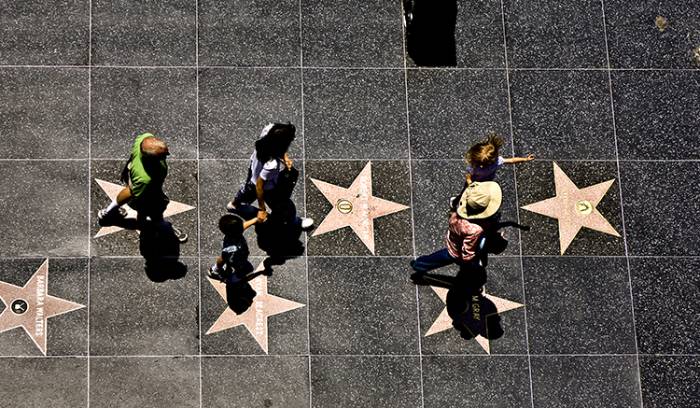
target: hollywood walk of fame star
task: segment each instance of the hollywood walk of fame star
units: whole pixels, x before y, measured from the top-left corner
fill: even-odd
[[[0,281],[0,300],[5,304],[5,308],[0,315],[0,333],[16,328],[21,326],[45,356],[47,351],[47,319],[56,316],[80,309],[86,306],[53,296],[48,294],[48,282],[49,262],[47,258],[22,288],[5,282]]]
[[[116,200],[117,195],[124,187],[124,186],[98,179],[94,179],[100,187],[109,198],[111,201]],[[164,218],[185,212],[194,209],[195,207],[186,204],[170,200],[163,214]],[[116,226],[109,226],[105,227],[101,227],[93,238],[96,238],[115,233],[124,229],[124,228]],[[122,206],[127,212],[126,219],[136,219],[137,215],[137,212],[126,204]]]
[[[305,305],[269,294],[267,276],[261,275],[248,282],[256,293],[253,303],[248,310],[239,315],[227,307],[211,327],[206,333],[208,335],[235,327],[243,324],[266,354],[268,353],[268,317],[287,312],[299,308],[306,306]],[[222,298],[226,301],[226,285],[222,282],[208,278],[208,280]],[[255,271],[258,272],[264,269],[262,261]]]
[[[375,253],[374,230],[374,219],[410,208],[407,206],[372,196],[372,183],[371,162],[368,163],[347,189],[319,180],[310,178],[314,185],[318,188],[333,207],[311,236],[315,236],[349,226],[366,246],[373,255]]]
[[[433,335],[453,328],[452,319],[449,315],[446,306],[425,335],[425,337]],[[484,298],[490,300],[496,307],[497,314],[498,314],[525,306],[524,305],[498,297],[490,295],[484,291],[482,294]],[[485,350],[487,354],[490,354],[490,340],[480,335],[476,335],[475,339],[481,347]],[[446,304],[448,289],[440,287],[430,286],[433,290],[444,303]]]
[[[523,209],[553,218],[558,219],[560,250],[560,254],[563,254],[580,230],[583,227],[619,237],[619,233],[615,230],[596,208],[615,180],[613,179],[591,186],[579,189],[561,169],[557,164],[553,163],[556,196],[531,204],[522,207]]]

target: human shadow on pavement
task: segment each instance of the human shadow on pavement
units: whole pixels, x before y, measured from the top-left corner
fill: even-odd
[[[294,204],[291,200],[287,200],[285,204],[281,206],[275,211],[269,214],[266,222],[255,224],[255,229],[258,247],[268,255],[263,262],[265,268],[266,274],[270,275],[274,271],[272,267],[282,265],[289,260],[303,255],[305,250],[304,244],[301,240],[302,229],[296,220],[296,208]],[[257,208],[253,206],[240,206],[236,212],[245,219],[250,219],[255,217],[257,213]]]
[[[455,31],[457,12],[457,0],[441,0],[437,1],[421,0],[404,0],[404,16],[406,35],[406,51],[417,66],[456,66],[456,50]]]
[[[476,263],[461,267],[456,276],[451,276],[432,274],[426,274],[420,284],[424,284],[448,289],[446,300],[446,306],[448,314],[452,320],[453,327],[459,332],[461,337],[465,339],[471,339],[479,335],[487,339],[497,339],[503,336],[504,331],[501,325],[501,320],[494,303],[483,295],[483,288],[487,279],[486,269]]]
[[[166,221],[160,222],[149,222],[140,229],[139,244],[139,250],[145,261],[144,269],[147,276],[152,282],[163,282],[167,280],[174,280],[183,278],[187,272],[187,266],[179,261],[180,251],[180,243],[174,231],[171,223]]]

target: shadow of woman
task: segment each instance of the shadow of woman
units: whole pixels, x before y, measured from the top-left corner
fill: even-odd
[[[272,266],[282,265],[289,260],[303,255],[305,248],[301,238],[302,230],[300,225],[296,216],[296,207],[290,198],[281,205],[277,206],[264,223],[256,223],[255,228],[258,247],[266,253],[267,257],[263,262],[265,270],[269,276],[272,272]],[[257,208],[252,206],[241,206],[237,212],[245,219],[255,218],[257,212]]]
[[[442,287],[448,289],[446,300],[447,313],[452,320],[453,327],[457,330],[463,339],[471,339],[477,336],[481,336],[487,339],[497,339],[503,336],[504,332],[495,304],[483,295],[483,288],[487,280],[486,268],[475,262],[461,267],[456,276],[435,275],[429,274],[425,276],[424,282],[432,286]]]

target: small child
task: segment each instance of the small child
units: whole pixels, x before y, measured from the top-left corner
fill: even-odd
[[[534,156],[530,154],[526,157],[520,157],[504,158],[499,155],[499,149],[505,144],[502,138],[492,133],[488,135],[485,141],[475,144],[470,148],[465,156],[465,160],[467,163],[466,185],[470,185],[472,181],[493,181],[497,170],[504,164],[514,164],[534,160]]]
[[[226,214],[219,219],[219,228],[224,235],[222,252],[220,256],[216,258],[216,262],[209,269],[208,276],[213,279],[232,284],[241,281],[248,274],[254,270],[252,264],[248,261],[249,251],[243,232],[250,227],[258,222],[258,217],[245,221],[239,216],[235,214]]]

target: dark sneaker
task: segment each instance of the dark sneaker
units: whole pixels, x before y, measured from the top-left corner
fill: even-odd
[[[99,210],[97,216],[99,226],[106,226],[113,225],[114,223],[123,219],[127,216],[127,210],[119,206],[118,208],[109,212],[105,209]]]
[[[185,243],[188,239],[188,235],[177,228],[173,226],[172,228],[173,232],[177,238],[180,243]]]
[[[422,273],[414,272],[414,273],[410,275],[410,277],[411,281],[415,283],[422,282],[424,279],[424,274]]]
[[[229,201],[226,205],[226,207],[225,207],[228,212],[234,212],[236,211],[236,207],[233,201]]]

